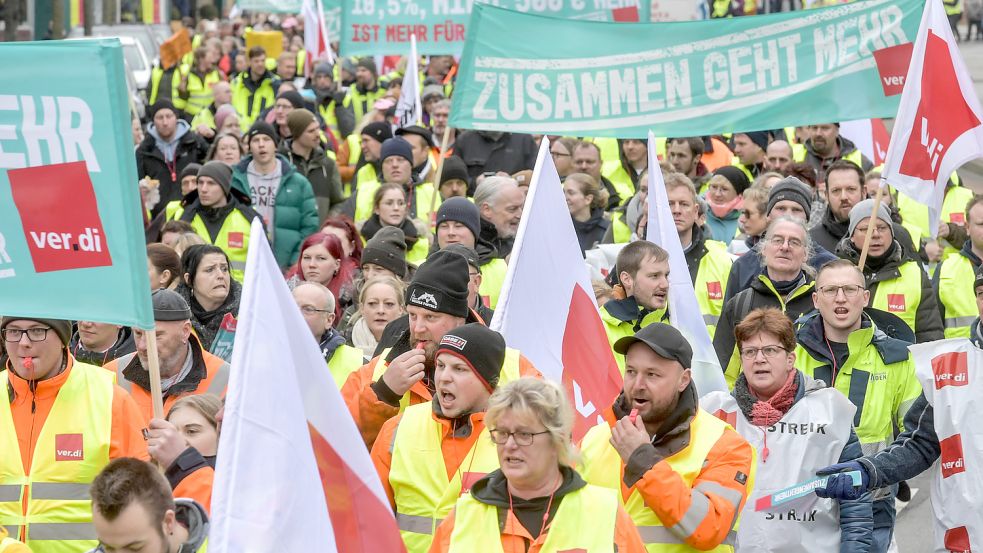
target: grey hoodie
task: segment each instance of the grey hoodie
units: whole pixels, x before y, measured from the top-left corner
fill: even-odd
[[[272,242],[275,225],[274,219],[275,213],[275,201],[285,170],[282,160],[277,159],[277,169],[269,174],[263,175],[257,171],[255,161],[250,161],[246,168],[246,175],[249,186],[253,209],[260,214],[264,221],[268,230],[269,238]]]
[[[208,538],[210,524],[205,509],[192,499],[180,498],[175,498],[176,510],[176,517],[179,523],[186,527],[188,531],[188,540],[178,549],[177,553],[196,553]],[[102,549],[98,547],[89,551],[88,553],[102,553]]]
[[[162,153],[166,163],[171,163],[174,161],[178,143],[181,138],[191,130],[190,124],[182,119],[178,119],[176,129],[174,134],[169,141],[162,140],[153,122],[149,126],[148,132],[155,140],[155,145]]]

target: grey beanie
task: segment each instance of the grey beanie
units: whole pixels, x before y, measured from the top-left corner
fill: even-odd
[[[795,202],[801,205],[806,215],[806,219],[808,222],[812,207],[813,192],[808,186],[796,177],[790,176],[781,180],[773,186],[769,193],[769,197],[766,211],[766,215],[770,214],[774,206],[780,201],[787,200]]]
[[[232,170],[230,166],[220,161],[215,160],[205,163],[198,171],[198,177],[206,176],[212,179],[221,186],[227,197],[230,192],[231,186]]]
[[[866,199],[855,205],[850,211],[849,218],[848,236],[852,236],[859,223],[864,219],[872,216],[874,201],[873,199]],[[893,236],[893,223],[890,214],[886,205],[882,202],[879,207],[877,217],[887,224]]]
[[[404,233],[399,227],[383,226],[364,246],[360,262],[362,266],[368,263],[378,265],[391,271],[400,278],[405,278],[408,269],[405,257],[407,249]]]

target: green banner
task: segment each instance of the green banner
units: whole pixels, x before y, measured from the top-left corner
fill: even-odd
[[[621,24],[560,20],[476,4],[456,84],[451,122],[454,127],[530,133],[645,138],[650,129],[656,136],[692,136],[879,117],[893,117],[897,112],[900,92],[921,16],[924,0],[865,0],[827,8],[770,15],[693,22]]]
[[[472,13],[472,6],[483,5],[479,0],[342,0],[343,4],[341,54],[347,56],[404,54],[409,51],[410,36],[416,34],[418,53],[422,55],[460,54],[465,44],[465,38],[471,31],[467,29]],[[650,10],[648,0],[490,0],[490,3],[522,13],[546,15],[569,20],[586,20],[612,22],[648,21]],[[522,40],[534,42],[540,37],[545,45],[550,43],[553,29],[541,28]]]
[[[267,13],[301,14],[303,0],[239,0],[235,3],[239,9]],[[326,30],[330,41],[340,41],[341,11],[340,0],[322,0],[322,6],[325,16]]]
[[[121,47],[117,39],[0,44],[0,71],[5,76],[0,91],[0,314],[90,320],[152,329],[153,323],[145,243]]]

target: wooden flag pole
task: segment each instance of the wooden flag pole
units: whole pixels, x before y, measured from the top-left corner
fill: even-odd
[[[435,220],[435,212],[436,200],[439,193],[439,185],[450,134],[450,127],[448,126],[445,131],[441,141],[440,151],[437,158],[437,166],[434,173],[433,187],[429,209],[431,230],[434,230]]]
[[[155,329],[145,331],[145,335],[147,342],[147,352],[149,363],[149,375],[151,390],[153,413],[153,418],[160,419],[164,418],[160,371],[158,350],[156,338]]]
[[[873,210],[868,225],[858,265],[861,273],[864,269],[875,224],[882,200],[882,195],[887,183],[883,183],[878,188],[874,199]]]

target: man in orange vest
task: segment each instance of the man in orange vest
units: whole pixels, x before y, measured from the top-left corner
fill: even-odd
[[[159,358],[162,394],[165,414],[177,399],[184,396],[207,393],[224,396],[230,370],[228,363],[204,350],[197,336],[193,333],[190,321],[192,315],[188,303],[176,292],[164,288],[154,292],[152,297]],[[141,423],[148,424],[153,415],[150,388],[147,342],[144,329],[133,328],[137,351],[113,361],[104,367],[117,374],[117,383],[131,394],[139,407],[142,415]]]
[[[0,526],[6,527],[11,536],[25,542],[35,553],[64,553],[87,550],[97,545],[86,492],[93,479],[110,460],[121,457],[148,458],[146,445],[140,431],[141,423],[137,407],[126,392],[114,384],[112,376],[102,368],[78,362],[67,349],[72,329],[69,321],[31,317],[8,316],[0,320],[0,331],[8,357],[0,377],[4,401],[0,401]]]

